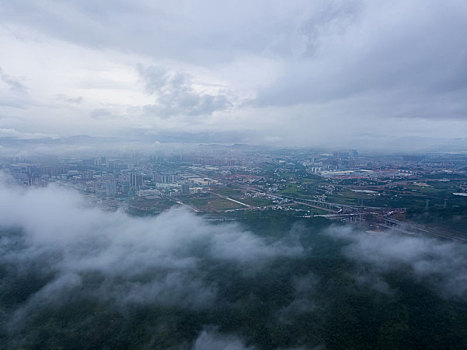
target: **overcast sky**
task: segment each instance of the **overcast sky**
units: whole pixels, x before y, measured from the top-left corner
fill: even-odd
[[[180,135],[188,140],[197,135],[216,135],[226,142],[298,146],[373,147],[430,147],[434,144],[453,145],[465,150],[467,143],[467,3],[463,0],[396,0],[392,1],[338,0],[259,0],[237,1],[178,0],[170,1],[121,0],[39,1],[0,0],[0,137],[35,138],[43,136],[62,137],[76,135],[107,136],[154,135],[155,140],[164,135]]]

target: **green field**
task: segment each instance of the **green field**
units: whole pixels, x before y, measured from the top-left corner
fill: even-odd
[[[248,204],[252,206],[260,207],[265,206],[272,204],[272,203],[269,199],[265,198],[257,197],[259,198],[247,197],[243,197],[239,198],[234,198],[244,203]]]
[[[217,198],[209,202],[209,205],[212,209],[217,210],[222,210],[235,209],[241,208],[245,207],[241,205],[232,201],[222,198]]]
[[[231,209],[237,209],[243,207],[243,206],[239,204],[229,200],[222,198],[211,193],[205,193],[201,194],[194,195],[189,197],[185,202],[199,210],[207,212],[214,210],[215,211],[221,211]]]

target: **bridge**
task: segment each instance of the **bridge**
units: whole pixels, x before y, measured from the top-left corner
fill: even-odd
[[[384,222],[381,226],[406,234],[415,235],[426,235],[444,239],[457,241],[467,243],[467,238],[461,237],[448,232],[440,231],[441,230],[428,229],[420,225],[409,223],[403,222],[389,217],[385,217]]]

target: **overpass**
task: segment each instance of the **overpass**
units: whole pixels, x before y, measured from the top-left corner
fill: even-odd
[[[438,238],[457,241],[467,243],[467,238],[461,237],[448,232],[440,231],[441,230],[428,229],[420,225],[411,223],[403,222],[389,217],[385,217],[384,222],[381,226],[406,234],[415,235],[425,235],[432,236]]]

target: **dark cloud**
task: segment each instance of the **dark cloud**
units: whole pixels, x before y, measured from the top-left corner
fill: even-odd
[[[381,4],[362,2],[355,14],[343,11],[333,20],[326,21],[319,32],[317,48],[312,56],[287,66],[283,75],[275,84],[260,91],[256,103],[262,105],[324,104],[343,100],[344,108],[352,114],[370,115],[376,117],[466,118],[467,106],[461,102],[467,91],[467,41],[462,33],[467,31],[467,9],[465,4],[457,1],[441,6],[437,3],[429,1],[423,3],[401,2]],[[311,33],[313,37],[318,36],[312,26]]]
[[[110,110],[103,108],[99,108],[94,110],[91,112],[91,117],[94,119],[98,120],[102,120],[111,119],[112,117],[112,113]]]
[[[27,89],[20,81],[11,77],[4,73],[1,67],[0,68],[0,80],[7,84],[8,86],[13,92],[26,93]]]
[[[25,109],[30,105],[28,90],[27,88],[20,80],[5,73],[1,66],[0,69],[0,107],[5,107],[21,109]],[[0,113],[0,118],[6,114]]]
[[[62,58],[55,72],[53,64],[44,67],[66,91],[52,92],[72,96],[67,109],[58,110],[53,104],[20,114],[22,118],[33,120],[39,113],[48,119],[27,132],[71,134],[75,132],[58,114],[68,114],[84,135],[125,135],[129,128],[157,131],[205,133],[257,133],[246,142],[302,146],[365,147],[372,142],[362,142],[370,133],[375,141],[385,139],[380,148],[411,148],[392,139],[401,137],[423,139],[420,149],[432,147],[430,139],[437,138],[443,143],[465,134],[467,109],[467,42],[465,38],[467,11],[465,1],[455,0],[445,4],[435,0],[419,1],[320,0],[291,2],[258,0],[240,4],[223,1],[183,1],[177,4],[146,1],[44,1],[39,3],[0,1],[0,18],[5,24],[5,48],[22,58],[27,52],[36,50],[45,55],[30,65],[17,63],[15,76],[26,76],[37,101],[44,102],[41,83],[47,75],[41,76],[39,61],[54,57]],[[8,86],[6,92],[0,93],[0,103],[9,107],[29,107],[31,103],[13,96]],[[79,75],[61,81],[60,76],[75,68]],[[101,109],[109,109],[113,118],[91,114]],[[144,84],[138,84],[134,69],[137,65]],[[4,64],[9,71],[16,66],[13,61]],[[168,118],[172,116],[199,116],[195,118]],[[85,64],[75,54],[82,51]],[[30,72],[18,74],[25,66]],[[4,128],[17,128],[10,122]],[[464,141],[456,149],[466,147]]]
[[[82,96],[72,97],[61,94],[59,94],[58,96],[57,94],[57,99],[61,101],[78,105],[83,103],[84,98]]]
[[[262,53],[266,51],[276,54],[293,53],[301,44],[301,39],[296,37],[300,32],[299,27],[303,17],[315,8],[319,10],[324,2],[319,0],[315,5],[303,0],[286,6],[282,2],[261,0],[245,3],[240,6],[228,2],[194,1],[185,1],[181,4],[157,3],[141,0],[130,3],[122,1],[80,2],[66,1],[59,3],[49,1],[39,4],[30,4],[25,1],[9,2],[3,1],[2,12],[9,21],[31,25],[50,36],[92,47],[123,49],[155,57],[177,59],[209,66],[213,62],[231,61],[237,53]]]
[[[196,90],[190,76],[184,73],[167,71],[161,67],[152,66],[145,68],[140,67],[140,72],[145,82],[146,90],[156,98],[156,103],[152,105],[147,105],[143,107],[147,113],[162,117],[167,117],[179,115],[209,115],[216,111],[222,111],[231,107],[228,97],[224,94],[215,95]]]

